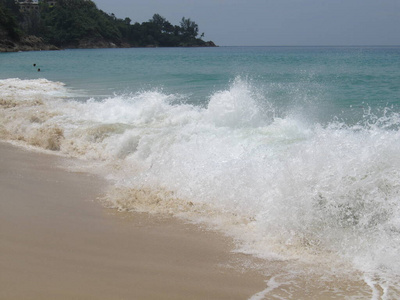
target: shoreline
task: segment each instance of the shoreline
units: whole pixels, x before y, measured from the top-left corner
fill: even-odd
[[[82,50],[87,49],[85,50],[108,49],[142,49],[165,48],[217,48],[221,46],[185,46],[173,47],[161,46],[163,47],[157,46],[140,46],[118,47],[72,47],[58,48],[54,46],[50,45],[46,45],[46,47],[34,47],[30,48],[26,47],[22,47],[18,48],[18,47],[10,49],[8,48],[0,47],[0,53],[8,53],[25,52],[48,51],[53,51],[76,50]],[[225,46],[228,47],[232,47],[230,46]]]
[[[63,47],[59,47],[51,44],[45,43],[42,38],[35,36],[23,36],[20,41],[13,40],[9,38],[4,38],[0,43],[0,53],[26,52],[37,51],[56,51],[76,49],[118,49],[141,48],[214,48],[219,46],[214,44],[211,40],[204,45],[197,45],[175,46],[159,46],[150,44],[145,46],[137,46],[129,44],[125,44],[117,45],[110,42],[95,43],[93,44],[89,43],[80,45],[64,45]]]
[[[0,140],[0,254],[0,300],[16,299],[31,300],[55,299],[62,300],[77,299],[140,299],[155,300],[166,299],[177,300],[181,299],[258,300],[273,298],[286,299],[310,299],[329,300],[341,295],[370,298],[369,288],[379,296],[383,293],[378,283],[368,283],[360,277],[338,273],[329,275],[319,268],[311,265],[288,261],[258,259],[252,256],[235,251],[234,242],[231,238],[197,224],[191,224],[172,216],[134,212],[122,212],[102,206],[100,199],[108,189],[108,183],[98,176],[83,172],[71,172],[61,167],[73,159],[24,148]],[[329,280],[320,280],[327,275]]]
[[[0,299],[247,299],[265,288],[265,278],[254,270],[239,269],[240,261],[247,258],[243,255],[232,253],[233,244],[227,237],[172,218],[160,217],[138,213],[123,214],[104,208],[94,199],[104,191],[106,184],[102,179],[83,173],[72,173],[57,167],[64,158],[25,150],[4,142],[0,142],[0,183],[2,192],[0,202],[0,246],[1,252]]]

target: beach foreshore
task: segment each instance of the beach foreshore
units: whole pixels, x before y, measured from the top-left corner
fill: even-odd
[[[241,255],[230,253],[234,244],[229,239],[221,235],[175,219],[135,213],[123,214],[101,206],[96,199],[105,191],[107,183],[101,179],[89,174],[69,172],[57,167],[64,158],[25,150],[0,141],[0,299],[181,299],[247,299],[266,287],[263,276],[254,271],[233,267]]]

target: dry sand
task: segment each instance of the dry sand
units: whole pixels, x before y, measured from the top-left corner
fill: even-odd
[[[230,252],[232,245],[230,240],[222,236],[176,220],[140,214],[123,215],[102,207],[95,199],[104,189],[107,184],[100,179],[90,175],[73,173],[57,168],[60,158],[53,156],[25,151],[5,143],[0,143],[0,299],[163,299],[246,299],[265,288],[264,278],[254,271],[242,271],[229,267],[239,257]]]

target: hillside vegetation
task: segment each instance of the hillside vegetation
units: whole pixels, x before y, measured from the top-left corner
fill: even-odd
[[[39,3],[39,8],[21,13],[18,4],[13,0],[0,0],[0,50],[7,51],[7,44],[11,51],[24,50],[17,48],[25,43],[37,44],[41,49],[46,45],[50,48],[95,48],[118,47],[182,47],[205,46],[216,46],[213,42],[205,42],[202,38],[204,34],[199,37],[198,25],[189,18],[183,17],[179,25],[173,25],[160,15],[156,14],[146,22],[133,24],[130,18],[120,19],[97,8],[95,2],[88,0],[58,0],[56,5],[51,6],[44,0]],[[47,45],[55,45],[51,47]]]

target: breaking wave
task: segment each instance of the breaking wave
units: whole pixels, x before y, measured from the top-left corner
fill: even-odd
[[[265,258],[316,260],[316,258],[338,256],[383,285],[394,287],[400,283],[400,167],[400,115],[387,109],[377,116],[366,110],[363,119],[352,126],[336,120],[324,124],[307,122],[290,114],[278,114],[271,99],[267,99],[248,81],[237,78],[228,89],[216,92],[210,96],[206,107],[185,104],[181,95],[168,94],[155,90],[119,95],[100,100],[77,101],[62,83],[45,80],[24,80],[14,79],[0,80],[0,137],[86,160],[85,168],[102,174],[115,184],[106,201],[108,205],[121,210],[131,210],[171,214],[217,227],[235,238],[241,251]]]

